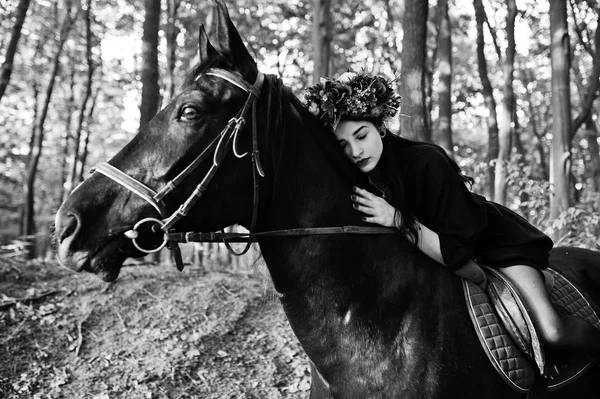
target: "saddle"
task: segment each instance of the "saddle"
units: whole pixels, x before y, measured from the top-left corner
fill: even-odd
[[[482,266],[488,277],[488,286],[486,292],[478,285],[463,279],[463,287],[468,309],[478,337],[487,356],[501,377],[516,391],[524,394],[533,390],[539,376],[543,378],[544,386],[550,391],[556,390],[574,381],[593,365],[586,356],[544,349],[524,304],[514,286],[496,270]],[[600,320],[590,304],[578,289],[560,273],[550,268],[544,271],[550,297],[555,308],[560,313],[581,317],[600,329]]]

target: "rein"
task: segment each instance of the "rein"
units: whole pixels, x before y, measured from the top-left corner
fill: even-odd
[[[147,254],[159,251],[165,246],[173,252],[178,271],[184,268],[179,243],[200,242],[223,242],[231,253],[237,256],[245,254],[249,249],[251,244],[261,237],[296,237],[313,235],[356,234],[362,235],[389,234],[400,235],[397,229],[385,227],[355,226],[299,228],[258,232],[254,232],[257,220],[259,193],[259,177],[265,176],[260,160],[260,152],[258,148],[257,127],[257,103],[264,81],[264,75],[259,71],[255,83],[252,85],[230,72],[222,69],[211,69],[203,75],[218,77],[234,85],[249,94],[243,106],[234,117],[230,119],[225,127],[191,163],[173,179],[165,184],[158,192],[106,162],[96,165],[91,172],[98,172],[124,187],[150,204],[159,214],[161,219],[150,217],[138,221],[131,230],[125,231],[124,235],[131,240],[135,248]],[[206,190],[225,156],[231,148],[237,158],[244,158],[249,152],[240,154],[238,150],[238,135],[243,131],[248,113],[252,109],[252,147],[251,160],[253,172],[253,209],[250,229],[250,233],[236,233],[214,232],[204,233],[171,231],[174,224],[186,215]],[[212,164],[205,176],[192,193],[176,211],[169,215],[162,198],[170,193],[191,173],[212,155]],[[138,242],[140,226],[150,222],[152,233],[163,232],[163,242],[155,248],[143,248]],[[242,252],[235,252],[229,244],[234,242],[247,243]]]
[[[236,233],[213,232],[203,233],[191,232],[179,233],[175,232],[166,234],[166,238],[171,241],[186,243],[195,242],[257,242],[260,237],[297,237],[315,235],[335,235],[339,234],[360,235],[379,235],[383,234],[398,235],[402,234],[397,229],[389,227],[367,226],[359,226],[347,225],[349,226],[325,227],[301,228],[275,230],[260,232]]]

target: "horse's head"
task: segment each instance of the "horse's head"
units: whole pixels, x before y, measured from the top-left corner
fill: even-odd
[[[223,3],[217,0],[214,12],[215,47],[211,44],[203,27],[200,28],[200,62],[186,80],[177,96],[162,110],[109,162],[98,165],[95,172],[72,192],[56,214],[56,236],[59,261],[73,270],[99,273],[107,282],[116,279],[123,261],[128,257],[138,257],[144,254],[140,249],[155,249],[162,241],[161,226],[177,224],[178,230],[190,228],[192,219],[195,230],[212,231],[235,223],[248,224],[252,214],[253,200],[253,181],[261,167],[249,161],[253,154],[253,143],[260,139],[253,128],[252,107],[258,99],[263,77],[234,27]],[[198,211],[210,204],[210,210]]]

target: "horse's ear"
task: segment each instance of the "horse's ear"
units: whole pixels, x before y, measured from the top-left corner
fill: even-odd
[[[199,52],[200,62],[204,61],[210,57],[215,55],[219,52],[215,49],[210,42],[204,26],[202,23],[199,28]]]
[[[254,81],[258,70],[255,61],[248,51],[230,17],[226,6],[222,0],[216,0],[213,12],[213,24],[219,47],[223,55],[226,55],[234,64],[240,68],[243,75],[247,80]]]

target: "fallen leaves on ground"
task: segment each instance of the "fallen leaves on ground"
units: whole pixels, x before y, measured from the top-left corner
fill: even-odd
[[[12,262],[0,265],[0,299],[12,303],[0,309],[0,398],[48,398],[81,397],[97,399],[132,398],[257,398],[266,399],[289,398],[307,398],[310,385],[308,361],[291,330],[279,303],[269,295],[262,279],[251,275],[220,272],[205,273],[197,268],[188,267],[181,273],[163,266],[126,267],[117,281],[107,285],[92,275],[71,273],[53,263],[31,262],[16,265]]]

